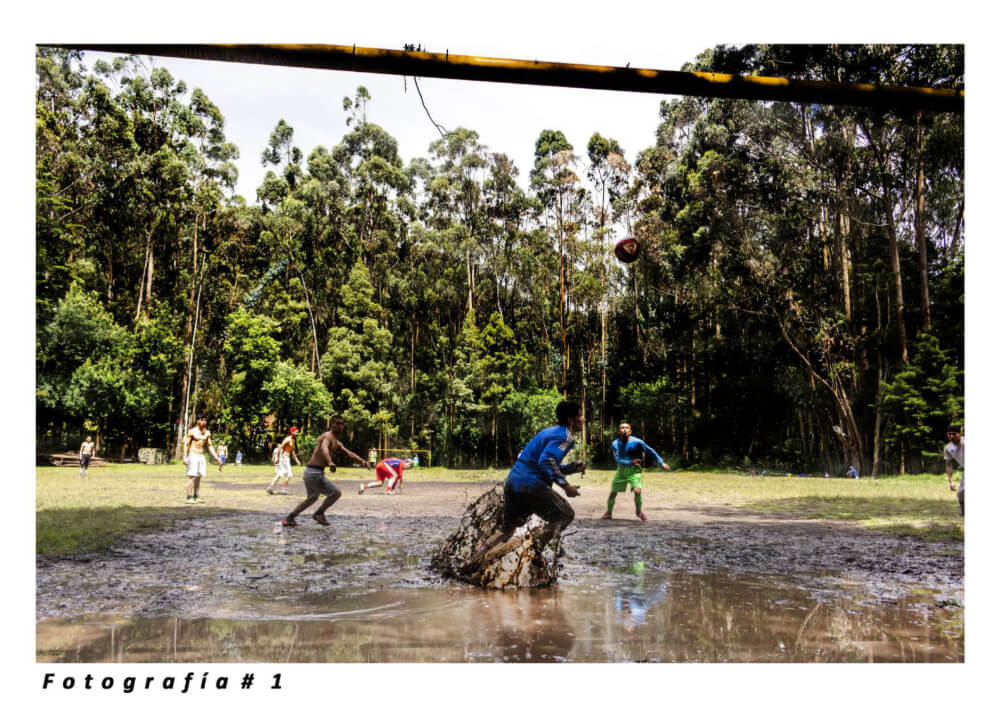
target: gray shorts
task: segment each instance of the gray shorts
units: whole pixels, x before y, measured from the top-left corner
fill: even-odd
[[[324,469],[306,465],[303,476],[307,496],[340,494],[339,489],[325,475]]]

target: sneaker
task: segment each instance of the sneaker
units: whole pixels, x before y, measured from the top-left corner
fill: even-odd
[[[601,517],[600,519],[603,520],[611,520],[613,515],[609,512],[605,512]]]
[[[266,492],[269,495],[273,495],[274,493],[273,489],[267,487]]]
[[[281,524],[284,527],[294,527],[299,525],[294,519],[290,519],[286,517],[282,519]]]
[[[327,520],[323,514],[315,513],[312,518],[318,523],[325,526],[329,526],[331,524]]]
[[[206,502],[203,498],[197,497],[194,498],[194,499],[196,503],[204,503]]]
[[[637,516],[642,522],[646,522],[647,520],[647,516],[641,511],[637,512]]]
[[[364,485],[363,483],[359,485],[358,495],[363,494],[363,493],[365,489],[365,483]]]
[[[290,494],[288,490],[286,489],[282,489],[280,492],[280,494],[284,495],[288,495]]]
[[[195,504],[197,501],[193,498],[188,498],[185,500],[185,504]]]

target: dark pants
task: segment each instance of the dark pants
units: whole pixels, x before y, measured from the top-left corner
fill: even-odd
[[[541,548],[573,521],[575,514],[567,500],[550,488],[541,487],[526,491],[514,491],[509,483],[504,485],[503,533],[507,536],[526,521],[534,513],[547,522],[549,526],[544,534],[537,538]]]
[[[85,454],[80,456],[80,464],[81,468],[85,470],[89,468],[89,464],[91,459],[91,455]]]

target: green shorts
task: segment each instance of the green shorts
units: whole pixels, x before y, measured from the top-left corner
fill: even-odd
[[[629,467],[620,467],[612,480],[611,492],[625,492],[630,485],[633,489],[641,489],[642,485],[642,476],[641,471],[634,471]]]

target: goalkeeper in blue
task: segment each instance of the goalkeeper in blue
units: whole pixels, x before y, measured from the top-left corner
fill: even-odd
[[[545,529],[536,539],[539,554],[548,543],[557,537],[574,520],[574,511],[566,499],[552,489],[553,484],[559,485],[567,497],[579,496],[579,487],[569,483],[565,475],[583,472],[586,463],[579,461],[564,465],[562,461],[575,444],[572,434],[582,431],[584,420],[583,412],[579,403],[562,400],[556,407],[557,424],[541,431],[533,437],[520,453],[505,482],[503,492],[504,502],[501,528],[480,547],[472,559],[484,558],[491,549],[501,546],[509,539],[517,528],[525,523],[532,514],[536,514],[548,523]]]
[[[607,509],[601,519],[611,519],[617,493],[626,491],[629,487],[633,490],[636,515],[643,522],[648,520],[642,509],[642,478],[641,474],[644,457],[648,454],[663,470],[670,470],[670,466],[662,459],[656,451],[640,439],[631,435],[632,430],[629,423],[624,422],[619,425],[619,437],[612,442],[612,452],[618,468],[612,482],[611,491],[607,501]]]

